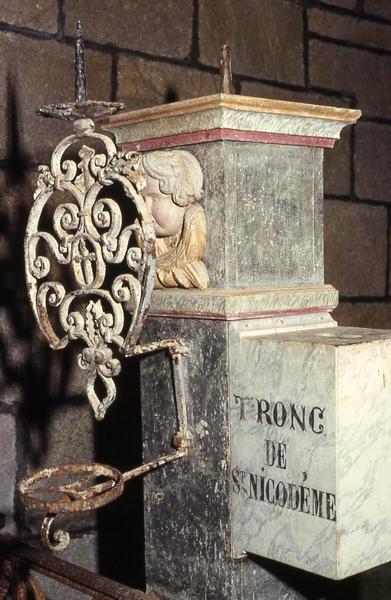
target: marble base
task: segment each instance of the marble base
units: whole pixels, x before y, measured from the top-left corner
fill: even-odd
[[[295,315],[325,315],[333,310],[338,305],[338,292],[332,285],[305,285],[293,287],[268,287],[227,289],[221,288],[211,288],[204,290],[192,289],[188,290],[172,289],[158,290],[154,291],[149,312],[151,316],[206,319],[228,321],[279,317],[283,318]],[[327,318],[322,320],[330,325]]]
[[[242,600],[259,597],[260,590],[271,589],[270,598],[298,597],[289,582],[280,580],[266,557],[335,579],[341,578],[391,560],[391,511],[388,501],[391,483],[391,361],[391,332],[332,327],[298,331],[300,317],[289,316],[289,326],[282,333],[275,333],[278,317],[235,321],[180,317],[148,317],[143,341],[172,337],[185,339],[190,344],[188,414],[192,440],[189,456],[154,472],[144,478],[145,520],[145,542],[147,587],[165,598],[180,600],[196,600],[200,598]],[[176,426],[171,372],[168,358],[162,353],[142,358],[141,372],[144,461],[168,452]],[[254,497],[254,483],[248,473],[302,487],[302,510],[277,506]],[[277,407],[276,418],[280,425],[258,422],[257,399],[269,402],[272,416],[275,404],[280,401],[289,409],[295,404],[298,415],[291,430],[291,421],[281,424],[281,406]],[[286,444],[286,468],[277,467],[278,453],[272,466],[267,465],[265,439]],[[304,431],[300,427],[301,406],[305,408]],[[240,419],[241,397],[243,401],[245,417]],[[269,450],[269,463],[274,451]],[[258,478],[258,497],[261,484]]]
[[[334,579],[341,579],[391,560],[391,383],[391,332],[337,327],[330,329],[252,336],[237,329],[230,334],[231,482],[233,541],[233,556],[237,558],[249,553],[265,557]]]

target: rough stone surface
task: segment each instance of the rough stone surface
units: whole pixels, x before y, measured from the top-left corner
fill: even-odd
[[[27,2],[23,0],[14,0],[11,2],[8,0],[0,0],[0,21],[21,27],[26,27],[30,29],[54,33],[57,31],[58,21],[58,4],[56,0],[34,0]]]
[[[41,466],[48,466],[67,463],[87,463],[94,460],[93,417],[90,408],[83,397],[83,405],[74,407],[70,405],[65,405],[56,409],[50,417],[50,426],[48,431],[46,451]]]
[[[354,94],[357,100],[357,104],[367,115],[376,116],[391,116],[391,108],[386,95],[383,94],[384,82],[391,78],[391,56],[377,54],[370,51],[327,44],[318,40],[311,40],[310,45],[310,66],[309,71],[311,84],[334,90],[339,90],[345,93]]]
[[[32,355],[25,359],[24,368],[31,371],[30,361],[35,363],[37,371],[32,377],[30,393],[25,391],[22,405],[19,409],[21,417],[27,417],[23,434],[25,458],[29,470],[64,463],[92,461],[94,454],[94,420],[92,410],[83,394],[83,380],[82,373],[77,365],[76,350],[67,349],[54,353],[48,346],[35,325],[30,350]]]
[[[0,403],[10,405],[21,402],[23,398],[23,390],[18,377],[20,370],[24,368],[26,364],[26,355],[29,350],[29,345],[27,340],[19,337],[17,329],[13,320],[15,313],[7,304],[0,306],[0,342],[3,349],[0,374],[1,397]]]
[[[324,3],[334,6],[336,6],[349,9],[353,9],[355,8],[357,4],[357,0],[324,0]]]
[[[7,280],[11,275],[11,268],[14,283],[16,273],[19,282],[24,281],[24,267],[23,262],[14,261],[18,252],[18,259],[22,259],[22,249],[24,234],[22,229],[27,220],[27,216],[33,201],[33,193],[37,178],[37,174],[34,170],[24,169],[22,165],[19,165],[19,169],[0,169],[0,193],[1,197],[0,210],[0,262],[2,266],[2,286],[6,284],[4,270],[6,266],[8,267]],[[12,240],[10,240],[10,234],[12,234]]]
[[[344,107],[349,108],[349,99],[345,100],[339,96],[325,95],[314,92],[308,92],[304,90],[293,90],[254,81],[244,81],[241,83],[240,94],[246,96],[251,96],[296,102],[339,107]]]
[[[1,400],[8,402],[20,395],[21,381],[20,374],[25,367],[31,352],[31,334],[30,325],[32,321],[32,316],[26,302],[23,250],[24,231],[32,201],[36,178],[36,173],[24,168],[22,164],[17,164],[11,169],[0,169],[0,257],[1,279],[0,310],[0,342],[2,359],[0,363],[0,377],[3,383]]]
[[[335,286],[342,296],[383,296],[385,292],[386,271],[385,267],[387,251],[387,220],[386,209],[380,206],[361,205],[348,202],[329,201],[325,202],[325,281]]]
[[[173,57],[184,58],[190,53],[193,11],[192,0],[148,0],[147,6],[144,0],[132,0],[132,2],[120,2],[116,0],[108,0],[97,2],[93,0],[65,0],[64,4],[65,14],[65,31],[67,35],[74,35],[76,19],[81,19],[86,39],[130,49],[137,50],[153,54]]]
[[[351,130],[350,128],[341,132],[341,139],[336,141],[334,149],[324,149],[324,191],[325,195],[331,194],[336,195],[349,195],[351,187],[351,146],[350,144]]]
[[[170,101],[178,100],[217,93],[219,89],[220,76],[180,66],[170,65],[165,63],[134,58],[123,57],[119,59],[118,72],[118,99],[124,102],[128,109],[142,108],[155,105],[163,104]]]
[[[64,101],[74,100],[74,70],[73,66],[74,54],[73,48],[54,41],[33,39],[9,32],[0,32],[0,52],[2,56],[0,67],[0,116],[3,123],[7,123],[7,127],[3,127],[0,136],[0,158],[12,158],[20,163],[24,160],[37,161],[48,161],[54,146],[66,135],[73,132],[71,124],[51,119],[41,118],[35,115],[35,109],[41,105]],[[103,53],[86,50],[87,71],[92,74],[88,80],[89,98],[109,100],[111,92],[111,58]]]
[[[337,308],[333,311],[332,316],[341,326],[366,327],[380,329],[391,329],[391,312],[389,304],[377,302],[365,303],[340,302]]]
[[[391,171],[389,167],[389,155],[391,144],[391,128],[380,124],[363,122],[358,125],[356,133],[356,167],[355,190],[357,195],[361,198],[366,198],[386,201],[391,203]]]
[[[0,463],[0,514],[5,516],[5,525],[0,533],[15,533],[14,512],[14,504],[17,464],[16,429],[15,416],[1,412],[0,415],[0,438],[1,442]]]
[[[233,46],[233,71],[237,73],[251,75],[261,78],[285,81],[292,83],[303,83],[304,75],[302,60],[302,11],[300,7],[285,1],[265,0],[261,2],[250,0],[244,3],[239,3],[234,0],[216,0],[212,3],[208,0],[200,0],[200,58],[202,63],[218,66],[222,44],[230,42]]]
[[[23,253],[23,241],[28,212],[32,203],[32,196],[36,174],[16,164],[14,169],[0,169],[0,267],[1,271],[0,318],[0,379],[1,395],[0,402],[9,405],[16,404],[20,410],[27,397],[31,398],[42,372],[40,362],[37,357],[45,347],[43,341],[32,329],[32,315],[26,298]]]
[[[359,20],[353,16],[337,15],[334,13],[319,9],[309,10],[308,16],[309,31],[332,38],[337,39],[345,40],[355,44],[390,50],[391,48],[391,40],[389,30],[389,26],[369,21]]]
[[[391,20],[391,6],[389,2],[384,0],[364,0],[364,6],[365,12],[369,14],[373,14]]]

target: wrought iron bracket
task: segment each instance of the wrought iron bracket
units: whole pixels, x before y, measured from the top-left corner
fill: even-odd
[[[68,464],[43,469],[25,477],[19,483],[18,490],[19,498],[26,507],[46,513],[41,525],[41,542],[53,552],[61,552],[67,548],[70,542],[69,533],[61,529],[55,529],[53,523],[59,513],[82,512],[98,509],[115,500],[122,494],[126,482],[188,455],[191,438],[187,422],[187,406],[188,380],[187,365],[188,349],[181,340],[163,340],[158,342],[135,346],[129,356],[139,356],[168,349],[172,361],[175,403],[177,419],[177,431],[172,440],[172,444],[176,450],[152,460],[138,467],[122,473],[111,466],[99,464]]]
[[[86,373],[85,392],[97,420],[102,420],[116,396],[115,378],[121,370],[120,357],[132,357],[163,350],[168,351],[172,362],[177,429],[172,441],[175,451],[159,457],[132,470],[122,473],[110,466],[99,464],[71,464],[42,469],[22,479],[18,485],[19,498],[27,507],[47,513],[42,522],[41,539],[53,551],[62,551],[69,544],[69,533],[52,529],[56,514],[93,510],[112,502],[121,494],[127,481],[185,456],[190,442],[187,421],[186,403],[188,383],[186,358],[189,351],[182,340],[166,340],[140,345],[138,341],[149,307],[155,281],[156,243],[154,224],[140,191],[145,184],[139,169],[141,154],[120,152],[111,138],[95,131],[94,117],[110,113],[122,108],[121,104],[87,100],[83,43],[79,23],[76,38],[76,99],[74,103],[52,105],[38,109],[41,115],[74,121],[74,133],[60,142],[53,152],[50,165],[41,165],[25,238],[25,263],[28,294],[37,323],[51,348],[59,351],[73,341],[82,346],[78,359],[79,367]]]

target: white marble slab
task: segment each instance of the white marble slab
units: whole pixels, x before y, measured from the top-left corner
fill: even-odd
[[[240,335],[244,325],[231,329],[231,423],[233,550],[234,558],[253,553],[335,579],[341,579],[391,560],[391,336],[391,332],[337,327],[326,330],[293,332],[251,337]]]

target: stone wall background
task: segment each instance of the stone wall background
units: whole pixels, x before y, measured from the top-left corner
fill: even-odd
[[[128,401],[115,405],[107,422],[96,426],[80,394],[78,378],[73,371],[72,356],[48,350],[35,329],[26,297],[23,268],[23,234],[32,197],[36,166],[48,161],[52,148],[69,130],[67,124],[35,117],[34,108],[44,104],[73,98],[73,38],[76,19],[81,17],[84,29],[90,98],[123,100],[129,109],[211,93],[219,89],[218,63],[220,46],[224,41],[232,45],[234,80],[237,93],[363,109],[363,116],[358,125],[347,130],[333,150],[325,150],[325,225],[326,281],[340,290],[341,303],[334,316],[344,325],[391,327],[390,285],[391,133],[391,1],[385,0],[67,0],[0,0],[0,373],[0,510],[6,519],[3,531],[35,538],[37,520],[24,514],[14,497],[14,481],[31,468],[56,462],[102,460],[124,469],[140,461],[140,442],[137,426],[131,430],[128,424],[139,419],[137,401],[137,372],[128,368],[119,385]],[[139,484],[135,484],[121,501],[94,516],[82,519],[75,525],[76,540],[66,557],[129,584],[142,585],[142,538]],[[348,585],[331,586],[326,598],[386,598],[388,570],[378,569]],[[318,598],[309,579],[304,590],[292,592],[292,598]],[[295,574],[287,576],[295,590]]]

